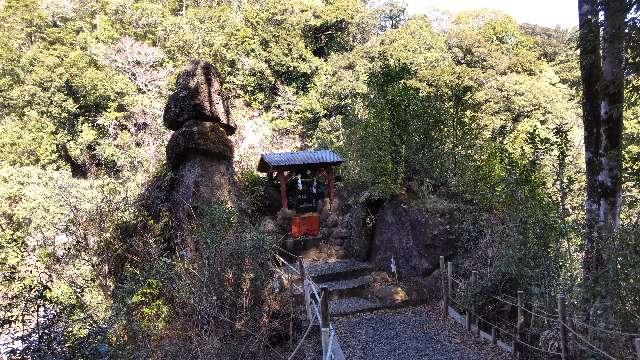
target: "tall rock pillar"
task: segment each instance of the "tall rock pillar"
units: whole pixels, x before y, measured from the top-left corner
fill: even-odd
[[[230,115],[227,99],[222,92],[222,85],[219,74],[213,65],[203,61],[192,61],[189,66],[178,75],[176,82],[176,90],[168,98],[163,117],[164,125],[174,131],[168,143],[166,151],[167,162],[175,174],[176,181],[170,196],[169,205],[171,220],[171,238],[177,252],[188,258],[197,253],[199,245],[193,236],[192,231],[200,209],[217,204],[236,206],[236,187],[233,165],[233,145],[228,137],[235,132],[236,126]]]

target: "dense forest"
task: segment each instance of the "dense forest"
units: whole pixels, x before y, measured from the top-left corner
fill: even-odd
[[[573,309],[594,324],[636,333],[640,327],[640,105],[637,75],[640,36],[633,1],[624,26],[624,126],[621,137],[621,195],[618,227],[597,242],[602,261],[587,278],[583,274],[587,185],[579,31],[518,23],[511,17],[489,9],[451,15],[443,10],[409,18],[402,3],[356,0],[4,0],[0,6],[0,350],[19,358],[49,359],[94,358],[243,358],[266,358],[256,333],[269,332],[263,309],[283,306],[270,292],[269,255],[278,237],[261,228],[263,177],[255,172],[259,154],[270,151],[331,148],[346,159],[339,171],[343,190],[357,194],[360,203],[369,204],[402,198],[430,211],[456,213],[463,268],[481,268],[485,278],[476,296],[526,289],[534,304],[554,303],[556,294],[566,293]],[[165,149],[170,133],[162,124],[163,109],[179,71],[193,59],[207,60],[219,69],[239,132],[232,138],[236,149],[234,168],[244,197],[241,210],[213,207],[195,225],[206,246],[202,251],[203,266],[181,260],[167,248],[168,219],[162,211],[141,211],[151,192],[172,181],[174,174],[165,164]],[[228,269],[237,269],[236,286],[229,286]]]

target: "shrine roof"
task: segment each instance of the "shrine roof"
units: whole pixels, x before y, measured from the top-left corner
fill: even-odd
[[[282,170],[297,170],[311,168],[320,168],[336,166],[344,162],[341,157],[332,151],[328,150],[319,150],[317,151],[307,151],[287,152],[262,154],[258,166],[258,171],[263,172],[268,172]]]

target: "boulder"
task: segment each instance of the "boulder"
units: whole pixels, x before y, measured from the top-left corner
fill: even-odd
[[[336,199],[335,197],[332,203],[329,198],[323,199],[319,204],[319,210],[321,221],[326,221],[333,214],[337,212],[342,212],[344,206],[342,201],[340,198],[342,195],[342,190],[344,189],[339,188],[339,184],[336,184],[336,195],[337,193]]]
[[[409,299],[407,294],[404,289],[397,285],[389,284],[376,287],[373,290],[373,295],[377,298],[381,300],[386,304],[395,304],[400,303]]]
[[[288,232],[291,228],[291,219],[293,215],[294,214],[292,210],[281,208],[278,212],[276,222],[281,229]]]
[[[423,287],[425,291],[429,294],[431,298],[441,298],[442,294],[442,272],[438,269],[431,274],[427,277],[422,280]]]
[[[187,122],[179,129],[173,133],[167,145],[166,153],[167,161],[171,167],[174,169],[185,161],[188,156],[195,154],[203,156],[215,160],[221,160],[228,161],[233,159],[233,146],[231,141],[223,130],[218,124],[209,122],[201,122],[192,120]]]
[[[445,220],[418,207],[407,204],[399,200],[394,200],[385,204],[376,215],[376,225],[373,242],[373,250],[372,261],[379,269],[388,269],[392,256],[395,261],[398,274],[402,276],[427,276],[439,267],[439,256],[451,256],[455,250],[456,238]]]
[[[359,204],[356,206],[352,206],[348,215],[343,218],[343,224],[340,226],[347,226],[350,235],[347,240],[345,246],[346,251],[354,258],[360,261],[364,261],[368,260],[371,244],[371,229],[366,226],[366,220],[365,218],[366,210],[363,205]]]
[[[176,82],[176,90],[169,97],[164,110],[163,121],[166,127],[175,131],[179,129],[186,123],[190,121],[218,123],[228,136],[234,134],[237,126],[230,115],[227,97],[222,93],[222,84],[220,75],[217,69],[209,63],[195,59],[187,69],[183,70],[178,76]]]
[[[232,162],[227,160],[213,160],[208,156],[197,154],[191,154],[186,156],[183,162],[178,165],[175,171],[175,184],[170,197],[169,207],[171,215],[172,239],[179,251],[190,257],[197,252],[198,245],[191,236],[191,230],[196,218],[196,214],[199,208],[214,205],[221,205],[234,208],[237,204],[237,186]]]

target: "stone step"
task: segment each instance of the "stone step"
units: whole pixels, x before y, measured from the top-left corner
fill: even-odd
[[[347,298],[342,298],[331,300],[329,303],[329,308],[331,316],[342,316],[373,311],[384,308],[385,306],[382,302],[376,299],[370,299],[359,297],[351,297]]]
[[[351,279],[370,274],[374,269],[371,264],[348,259],[349,260],[340,260],[319,262],[305,263],[306,270],[310,277],[318,284],[343,280]]]
[[[359,295],[362,291],[370,286],[372,282],[372,276],[368,275],[360,276],[360,277],[342,280],[330,281],[331,282],[316,283],[321,288],[326,287],[330,290],[331,298],[334,299],[345,297],[355,296]]]
[[[397,309],[421,305],[424,304],[424,301],[410,300],[406,300],[398,302],[386,301],[375,298],[366,298],[354,296],[355,297],[342,298],[331,300],[329,303],[329,307],[331,316],[339,317],[356,314],[365,313],[386,309],[386,310]]]
[[[327,287],[330,291],[330,299],[335,299],[349,297],[355,297],[362,296],[365,291],[369,288],[373,280],[371,275],[366,275],[360,277],[343,280],[339,280],[321,283],[316,283],[318,292],[319,294],[322,287]],[[303,295],[303,291],[302,284],[299,282],[292,285],[292,294],[300,299]]]

